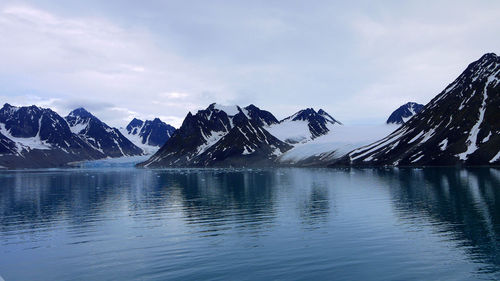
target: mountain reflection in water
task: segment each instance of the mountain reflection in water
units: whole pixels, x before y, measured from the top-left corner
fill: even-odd
[[[500,263],[498,241],[500,226],[500,170],[493,168],[457,169],[449,168],[401,169],[192,169],[148,170],[128,168],[6,171],[0,173],[0,274],[7,280],[102,280],[131,279],[135,280],[262,279],[321,280],[334,278],[342,280],[365,279],[376,280],[399,279],[486,279],[499,278]]]

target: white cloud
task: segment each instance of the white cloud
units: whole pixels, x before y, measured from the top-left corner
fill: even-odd
[[[199,107],[212,101],[203,100],[203,92],[210,91],[215,93],[216,98],[223,100],[229,98],[223,84],[217,80],[213,71],[191,63],[155,43],[155,40],[148,30],[131,27],[126,29],[100,18],[70,18],[58,16],[29,6],[4,6],[0,11],[0,36],[2,40],[0,51],[1,75],[11,76],[11,87],[25,90],[32,89],[33,95],[47,100],[35,102],[41,105],[54,105],[54,99],[68,101],[64,104],[58,103],[62,114],[72,109],[63,105],[72,105],[77,101],[83,106],[94,103],[106,103],[111,105],[107,108],[101,108],[99,113],[104,120],[115,125],[123,124],[133,113],[158,116],[169,110],[174,115],[184,116],[187,108],[180,108],[187,102],[195,104]],[[19,103],[19,95],[13,95],[0,88],[0,95],[6,96],[6,101]],[[169,103],[154,103],[160,93],[171,93],[164,97]],[[129,114],[116,114],[117,107],[129,109]],[[176,100],[182,99],[184,103],[176,104]],[[34,103],[33,99],[28,99],[25,103]]]
[[[443,89],[471,62],[486,52],[499,51],[500,37],[495,35],[500,28],[500,5],[490,1],[438,1],[426,3],[419,1],[357,1],[351,2],[319,1],[305,5],[299,1],[208,2],[195,0],[191,2],[163,1],[152,3],[125,2],[118,7],[105,1],[90,0],[84,2],[59,2],[55,5],[37,6],[10,4],[0,5],[0,97],[5,101],[51,105],[64,114],[77,105],[87,107],[99,117],[112,125],[123,125],[134,114],[141,118],[164,116],[179,126],[188,111],[204,108],[212,102],[246,105],[252,103],[275,114],[279,119],[305,107],[321,107],[343,122],[383,122],[394,109],[408,101],[426,103]]]
[[[337,108],[338,112],[347,116],[348,112],[342,112],[344,108],[352,108],[352,104],[358,104],[357,108],[366,113],[363,118],[380,118],[381,112],[386,115],[393,109],[403,103],[411,100],[425,104],[452,82],[468,65],[485,53],[498,51],[500,40],[497,36],[492,36],[500,27],[500,7],[492,7],[473,2],[466,3],[458,1],[452,6],[428,7],[426,11],[423,4],[409,15],[402,11],[396,11],[380,16],[366,14],[354,16],[351,20],[351,26],[357,42],[354,51],[364,60],[365,66],[364,74],[371,73],[373,78],[364,83],[362,88],[345,101],[341,102]]]

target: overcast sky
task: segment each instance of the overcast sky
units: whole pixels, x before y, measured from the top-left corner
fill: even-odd
[[[247,105],[252,103],[283,118],[305,107],[322,108],[345,124],[382,123],[395,108],[409,101],[426,103],[456,78],[468,64],[487,52],[500,52],[500,1],[343,1],[221,1],[116,1],[112,0],[60,1],[0,1],[0,101],[18,105],[34,104],[51,108],[64,115],[81,105],[112,126],[124,126],[132,117],[147,118],[158,117],[178,127],[188,112],[204,108],[213,103]]]

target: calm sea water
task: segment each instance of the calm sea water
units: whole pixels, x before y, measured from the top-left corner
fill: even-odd
[[[453,169],[345,169],[193,170],[148,170],[112,167],[97,169],[50,170],[0,172],[0,274],[6,281],[17,280],[465,280],[500,278],[500,170],[489,168],[463,170]]]

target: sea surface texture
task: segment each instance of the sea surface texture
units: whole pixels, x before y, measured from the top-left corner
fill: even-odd
[[[189,169],[151,170],[111,166],[107,167],[58,170],[0,171],[0,274],[6,281],[17,280],[481,280],[500,279],[500,170],[493,168],[460,169],[446,168],[418,169],[242,169]]]

